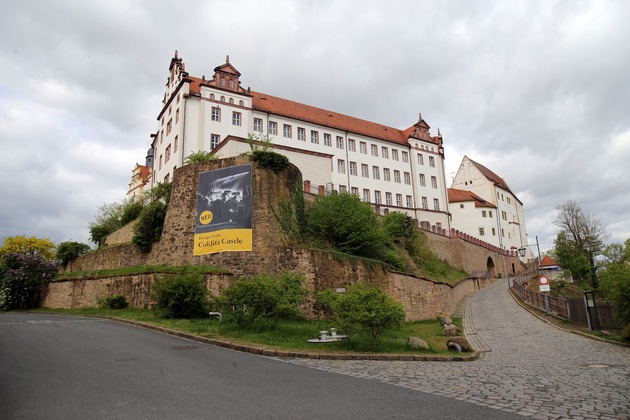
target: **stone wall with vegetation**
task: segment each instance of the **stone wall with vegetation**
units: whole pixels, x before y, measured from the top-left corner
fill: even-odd
[[[228,271],[229,275],[207,275],[206,282],[213,295],[239,276],[252,276],[262,272],[275,274],[284,270],[298,272],[305,276],[310,295],[302,310],[308,318],[324,317],[315,302],[315,293],[328,288],[339,289],[361,282],[376,285],[404,304],[408,320],[420,320],[453,313],[460,298],[486,283],[473,279],[466,279],[453,286],[392,272],[382,263],[328,252],[291,248],[275,216],[282,203],[292,200],[295,186],[302,182],[299,170],[293,165],[279,174],[260,168],[246,156],[183,166],[175,171],[171,198],[160,241],[154,244],[150,253],[143,253],[131,244],[122,244],[105,247],[71,262],[64,271],[69,272],[97,270],[150,265],[213,265]],[[200,256],[193,255],[198,179],[200,172],[243,164],[252,164],[253,188],[253,252],[229,252]],[[130,276],[121,276],[102,279],[86,278],[56,281],[50,284],[43,305],[49,307],[71,307],[94,306],[98,299],[116,293],[124,294],[132,306],[142,307],[150,304],[148,288],[154,280],[153,274]],[[426,233],[431,248],[442,258],[471,272],[477,270],[484,271],[488,252],[455,239]],[[502,256],[494,256],[499,272],[507,273],[508,261],[499,262]]]

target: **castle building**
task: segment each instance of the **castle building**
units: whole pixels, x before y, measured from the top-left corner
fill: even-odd
[[[152,184],[171,181],[174,169],[183,166],[189,154],[201,151],[211,151],[220,158],[235,156],[251,150],[247,138],[270,139],[270,149],[287,156],[301,171],[305,182],[315,193],[346,192],[357,194],[363,201],[371,203],[381,215],[391,211],[401,211],[417,219],[423,228],[450,233],[447,190],[444,172],[444,152],[442,135],[430,135],[430,127],[420,115],[416,123],[405,129],[399,129],[288,100],[241,87],[241,73],[228,61],[215,68],[211,79],[190,76],[176,51],[170,62],[166,90],[158,117],[158,129],[152,136],[152,143],[147,158],[147,165],[152,164]]]
[[[505,180],[486,167],[465,156],[464,157],[448,192],[449,200],[449,208],[453,217],[452,228],[476,237],[499,248],[510,251],[514,251],[528,244],[525,223],[523,204],[511,190]],[[528,248],[525,260],[536,258]]]

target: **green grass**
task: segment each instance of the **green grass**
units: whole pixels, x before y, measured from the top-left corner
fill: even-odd
[[[61,273],[57,275],[56,280],[60,280],[84,277],[97,278],[131,275],[159,273],[184,273],[195,274],[218,273],[227,273],[226,270],[210,265],[201,265],[197,266],[193,265],[179,266],[158,265],[156,266],[139,266],[100,270],[78,271],[70,273]]]
[[[335,323],[330,321],[286,320],[263,320],[247,328],[243,328],[234,323],[228,322],[219,323],[216,318],[192,319],[162,319],[153,311],[134,308],[115,310],[101,308],[51,309],[41,308],[34,311],[81,315],[114,317],[147,323],[208,338],[214,338],[256,346],[262,346],[280,350],[327,353],[367,352],[388,354],[420,354],[441,355],[454,354],[447,349],[446,343],[449,337],[441,336],[442,327],[437,319],[403,324],[401,328],[384,332],[374,344],[369,339],[357,338],[353,340],[321,344],[307,343],[308,339],[317,338],[321,330],[329,330],[335,327]],[[411,349],[407,345],[408,336],[417,336],[426,341],[431,349],[428,350]],[[462,319],[454,317],[453,321],[463,332]]]

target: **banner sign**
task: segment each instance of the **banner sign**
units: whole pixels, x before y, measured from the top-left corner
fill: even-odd
[[[194,242],[194,255],[200,255],[216,253],[224,251],[252,251],[252,165],[242,165],[200,173],[199,177]]]

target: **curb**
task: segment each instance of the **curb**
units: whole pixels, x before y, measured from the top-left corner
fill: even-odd
[[[535,317],[553,327],[562,331],[578,335],[587,338],[606,343],[620,346],[630,348],[630,344],[609,340],[604,338],[585,333],[580,331],[576,331],[563,328],[549,321],[532,310],[532,307],[521,300],[510,288],[508,292],[517,304],[523,308]]]
[[[449,362],[467,362],[477,360],[481,354],[478,350],[469,355],[455,355],[451,356],[433,355],[395,354],[365,354],[343,353],[315,353],[304,351],[278,350],[262,347],[248,345],[219,339],[202,337],[187,333],[137,321],[114,317],[93,315],[60,314],[83,317],[88,317],[111,320],[117,322],[155,331],[161,333],[178,337],[201,343],[212,345],[242,352],[270,357],[285,358],[294,358],[328,360],[361,360],[384,361],[426,361]],[[58,313],[48,313],[55,315],[61,315]]]

